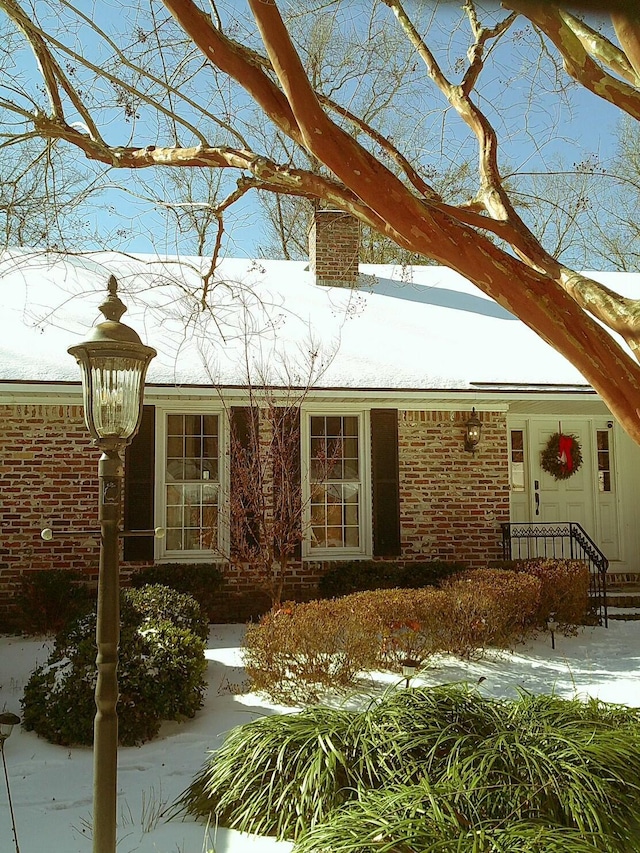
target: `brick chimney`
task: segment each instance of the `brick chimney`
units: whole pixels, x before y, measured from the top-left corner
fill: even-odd
[[[357,287],[359,274],[358,266],[360,242],[360,224],[356,218],[340,210],[315,209],[309,232],[309,251],[310,267],[316,278],[316,284],[326,286],[336,286],[350,288]]]

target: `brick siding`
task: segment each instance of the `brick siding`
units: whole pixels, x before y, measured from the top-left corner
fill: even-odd
[[[501,557],[501,541],[500,522],[509,522],[509,493],[506,420],[503,413],[484,412],[479,414],[482,424],[482,439],[474,455],[464,450],[465,423],[469,416],[468,412],[425,411],[419,412],[404,412],[399,414],[399,432],[400,504],[403,558],[407,560],[445,559],[463,561],[472,566],[482,566],[488,559]]]
[[[90,445],[80,406],[69,405],[0,406],[0,620],[10,612],[11,602],[24,574],[50,568],[67,568],[81,572],[90,583],[97,580],[99,553],[97,513],[97,464],[100,451]],[[509,497],[505,414],[480,412],[483,428],[481,443],[474,456],[463,449],[467,412],[399,412],[400,480],[400,505],[402,536],[402,560],[457,559],[476,566],[500,554],[500,523],[509,519]],[[320,561],[292,562],[285,597],[309,598],[325,567]],[[247,593],[255,586],[250,568],[227,569],[230,591]],[[45,543],[39,533],[46,526],[89,533],[59,536]],[[121,564],[123,584],[137,564]]]
[[[84,421],[81,406],[65,405],[22,405],[18,406],[0,406],[0,518],[0,613],[6,611],[11,598],[19,587],[21,575],[44,569],[67,568],[82,572],[90,582],[97,579],[99,556],[99,540],[97,518],[97,464],[100,453],[91,444]],[[47,526],[59,529],[95,531],[96,535],[59,535],[47,543],[40,538],[40,531]]]
[[[310,268],[316,274],[316,284],[327,286],[356,287],[358,281],[359,270],[360,225],[356,218],[342,211],[328,210],[316,210],[309,232],[309,248]]]

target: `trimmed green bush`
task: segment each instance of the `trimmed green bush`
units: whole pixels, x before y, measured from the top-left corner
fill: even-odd
[[[30,634],[42,634],[57,633],[66,622],[77,617],[90,608],[95,597],[84,582],[83,576],[78,572],[65,569],[50,569],[31,572],[21,578],[20,590],[15,599],[17,610],[17,622],[21,630]]]
[[[219,566],[212,563],[168,563],[148,567],[137,570],[131,577],[131,586],[137,588],[148,585],[160,584],[192,596],[199,604],[204,614],[210,616],[219,604],[219,594],[224,585],[224,576]]]
[[[420,588],[439,585],[446,580],[468,569],[463,563],[435,560],[430,561],[407,563],[400,568],[397,587],[406,588]]]
[[[214,752],[178,803],[181,810],[239,830],[297,840],[296,849],[308,853],[373,853],[379,851],[441,851],[559,853],[564,842],[567,851],[625,853],[637,850],[640,834],[637,799],[640,788],[640,711],[590,700],[586,702],[523,693],[514,700],[487,699],[463,684],[392,692],[360,712],[315,707],[297,714],[262,718],[233,730],[220,749]]]
[[[206,668],[202,635],[203,620],[196,602],[190,597],[161,586],[153,586],[137,590],[121,590],[121,634],[118,671],[119,697],[118,704],[120,745],[138,745],[156,736],[163,720],[179,720],[193,716],[201,706],[205,687],[204,675]],[[59,634],[46,664],[35,669],[26,686],[23,701],[23,725],[54,743],[90,745],[93,741],[94,695],[96,680],[95,611],[78,619]]]
[[[378,589],[392,588],[398,585],[399,566],[393,562],[365,560],[356,560],[334,563],[320,579],[318,585],[319,594],[323,598],[335,598],[360,591]]]
[[[207,638],[209,630],[208,621],[196,599],[187,593],[181,593],[162,584],[158,583],[146,585],[140,588],[128,590],[123,600],[123,608],[129,608],[147,621],[169,621],[179,628],[188,629],[203,640]]]
[[[445,579],[465,569],[464,564],[437,560],[422,562],[414,562],[401,565],[392,561],[370,560],[335,562],[319,581],[318,587],[320,596],[324,598],[334,598],[361,591],[396,588],[419,588],[436,585]]]

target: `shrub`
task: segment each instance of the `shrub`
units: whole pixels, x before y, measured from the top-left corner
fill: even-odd
[[[400,570],[397,585],[402,588],[420,588],[439,585],[443,581],[466,570],[466,566],[462,563],[433,560],[432,561],[407,563]]]
[[[487,699],[465,685],[449,685],[392,692],[359,713],[318,707],[297,714],[262,718],[233,730],[220,749],[214,752],[180,800],[181,809],[242,831],[295,839],[304,853],[370,853],[374,851],[419,850],[547,853],[569,851],[623,853],[637,849],[640,832],[636,797],[640,784],[640,713],[635,709],[523,693],[514,700]]]
[[[362,560],[340,562],[333,564],[320,580],[318,586],[320,595],[325,598],[338,597],[361,591],[396,588],[419,588],[436,585],[443,580],[458,572],[463,571],[466,567],[459,563],[435,560],[423,562],[414,562],[401,565],[394,562],[376,560],[372,561]]]
[[[201,705],[205,687],[204,676],[206,665],[203,640],[185,622],[201,626],[202,618],[197,611],[197,604],[186,596],[166,588],[151,587],[134,591],[124,589],[121,594],[121,636],[118,672],[119,696],[118,707],[120,745],[136,745],[152,738],[157,734],[163,719],[177,720],[193,716]],[[79,618],[59,634],[46,664],[35,669],[26,686],[23,701],[23,725],[54,743],[91,745],[93,739],[94,695],[96,680],[95,612]],[[177,622],[171,621],[174,612]]]
[[[371,652],[380,668],[399,670],[404,661],[409,659],[421,663],[445,649],[449,618],[449,599],[444,591],[431,588],[410,590],[400,589],[368,591],[351,595],[345,599],[354,613],[355,618],[368,627],[371,635]]]
[[[376,589],[392,588],[398,585],[399,566],[395,563],[383,561],[361,560],[334,563],[321,578],[318,584],[319,593],[322,598],[335,598],[355,592]]]
[[[58,569],[52,569],[32,572],[22,577],[20,590],[15,600],[18,612],[18,623],[24,632],[34,634],[58,632],[66,622],[77,617],[91,606],[94,597],[86,585],[81,574],[70,570]]]
[[[140,569],[131,575],[131,586],[137,588],[151,584],[160,584],[190,595],[199,603],[203,613],[208,616],[213,613],[219,602],[219,593],[222,589],[224,584],[224,577],[219,566],[211,563],[167,563]]]
[[[179,592],[164,585],[159,583],[147,585],[137,589],[128,590],[123,599],[123,607],[129,609],[138,614],[146,621],[171,621],[176,627],[188,629],[203,640],[207,638],[209,630],[208,621],[202,612],[200,605],[191,595]]]
[[[511,648],[519,642],[535,622],[539,607],[540,581],[527,574],[496,570],[477,570],[447,582],[440,588],[370,590],[335,599],[288,605],[265,616],[259,623],[248,628],[244,642],[245,667],[256,689],[265,691],[276,701],[305,703],[316,701],[320,692],[329,688],[343,690],[354,686],[360,672],[378,668],[398,670],[408,658],[420,665],[437,653],[451,653],[464,658],[480,657],[488,647]]]
[[[585,624],[589,609],[589,590],[590,580],[588,566],[581,560],[534,558],[525,560],[503,561],[495,564],[510,570],[529,574],[537,578],[541,583],[540,604],[537,619],[538,626],[544,627],[550,614],[554,613],[561,630],[567,633],[573,632],[576,625]]]
[[[349,596],[342,599],[314,601],[300,604],[288,603],[266,614],[258,624],[248,626],[243,645],[244,665],[256,689],[265,691],[277,701],[307,702],[316,700],[320,689],[343,688],[353,685],[357,672],[372,668],[378,656],[377,628],[362,621],[361,614],[351,607]]]
[[[478,569],[466,573],[462,576],[448,581],[442,588],[447,596],[449,608],[446,650],[465,659],[480,654],[488,647],[511,648],[523,639],[536,623],[540,605],[541,584],[538,579],[527,574],[495,569]]]
[[[541,587],[540,607],[538,617],[539,624],[544,625],[551,613],[555,613],[556,620],[560,623],[560,627],[567,632],[571,627],[585,623],[589,607],[589,569],[584,562],[576,560],[558,560],[539,559],[526,561],[524,565],[524,571],[539,579]]]

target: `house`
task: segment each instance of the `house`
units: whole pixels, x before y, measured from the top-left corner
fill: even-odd
[[[109,276],[115,274],[128,312],[123,319],[159,352],[148,370],[143,423],[125,458],[125,526],[132,530],[166,529],[164,538],[140,537],[125,540],[122,574],[154,562],[224,562],[231,548],[228,506],[233,492],[232,425],[263,391],[299,399],[303,532],[300,552],[290,566],[287,592],[308,596],[327,562],[358,559],[461,560],[475,567],[502,556],[507,524],[555,526],[533,545],[543,553],[563,540],[562,523],[575,522],[608,560],[610,575],[640,572],[640,450],[615,422],[607,407],[574,368],[523,324],[450,269],[437,267],[357,266],[358,228],[342,213],[321,210],[311,230],[310,263],[225,258],[211,278],[202,259],[133,257],[107,253],[58,257],[23,250],[7,253],[0,263],[0,280],[5,328],[0,346],[0,525],[0,613],[8,611],[22,574],[52,567],[69,567],[95,579],[98,563],[96,449],[92,447],[83,420],[79,370],[66,348],[84,338],[96,319]],[[566,478],[557,479],[541,466],[542,453],[556,433],[573,437],[570,446],[583,457]],[[640,298],[640,275],[593,274],[620,292]],[[321,479],[310,483],[315,450],[323,443],[339,455]],[[251,573],[229,571],[231,589],[251,589]],[[478,419],[482,429],[475,448],[467,440],[468,423]],[[47,526],[56,531],[53,542],[44,542],[39,533]]]

